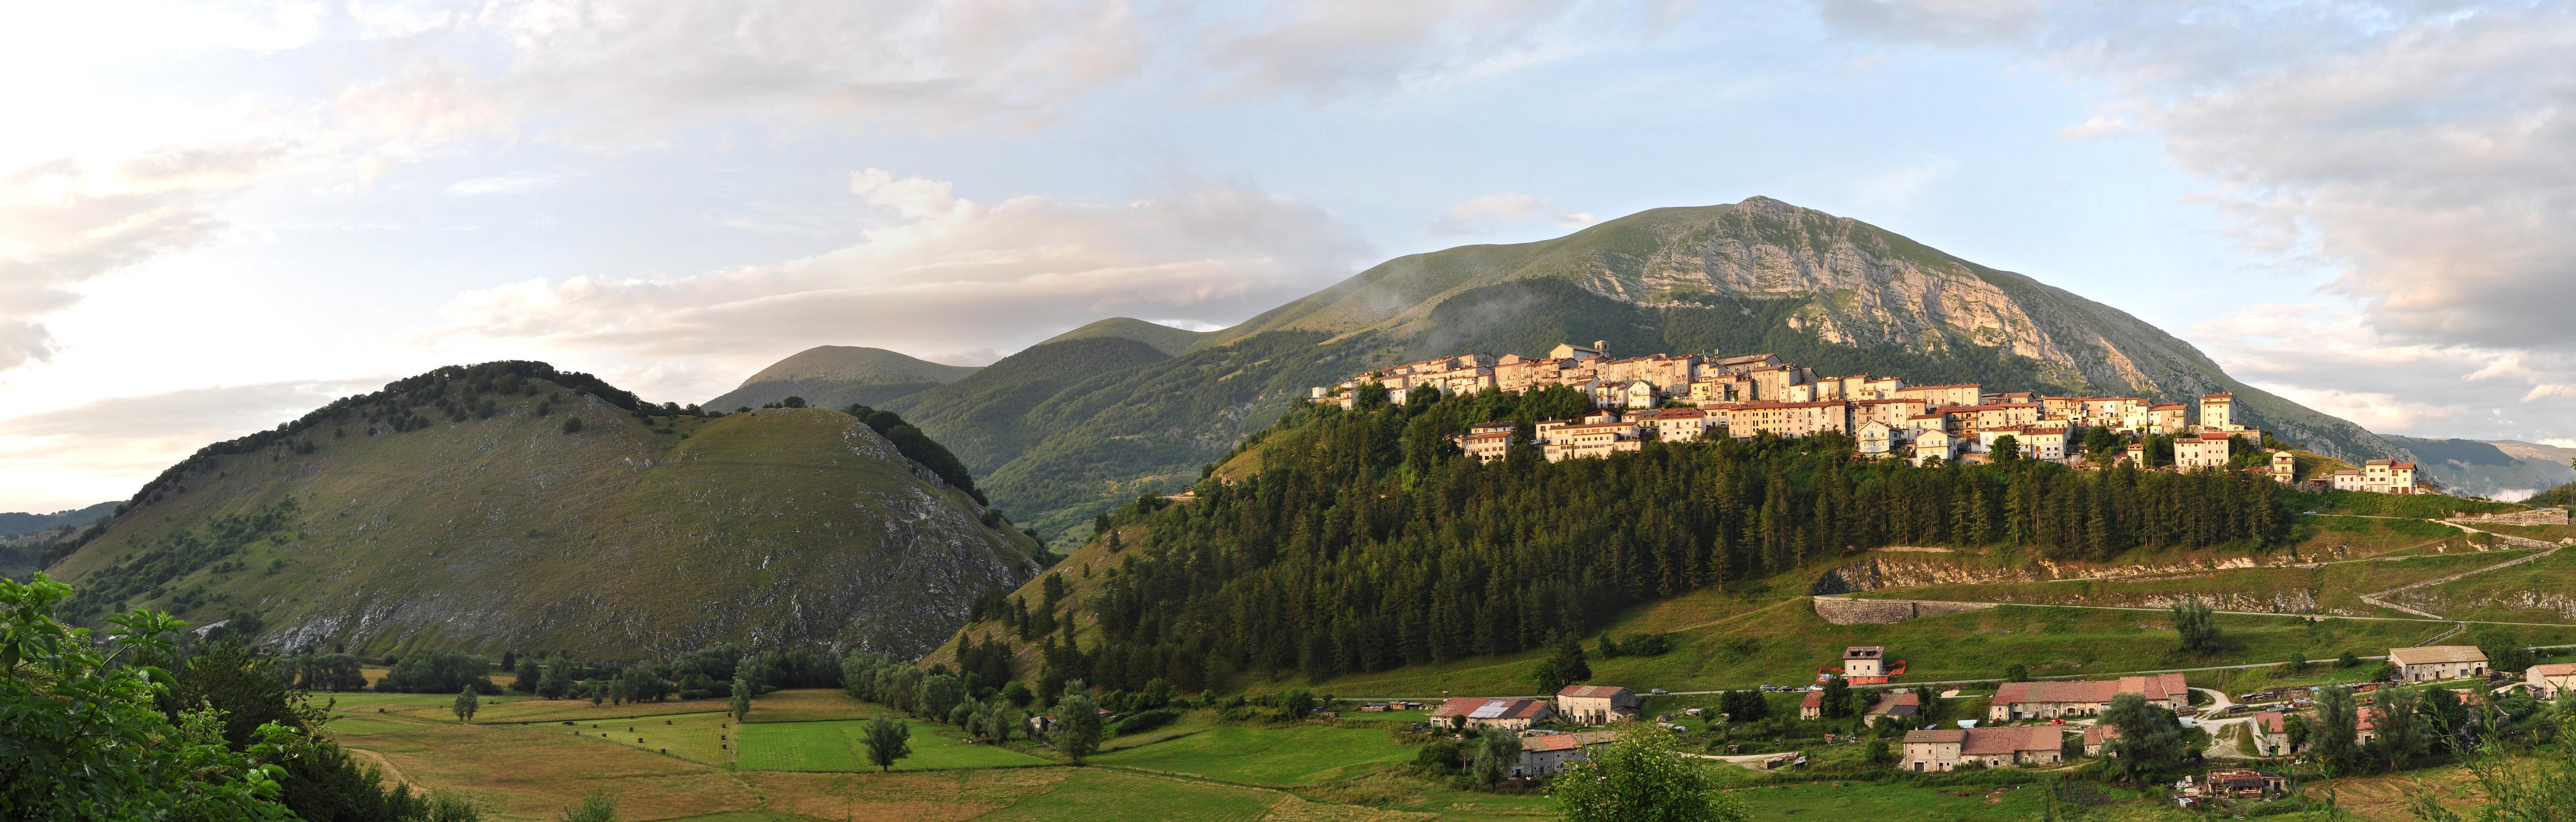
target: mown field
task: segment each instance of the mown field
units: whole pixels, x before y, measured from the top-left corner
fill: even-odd
[[[856,771],[876,769],[865,758],[859,745],[866,719],[759,723],[743,727],[743,749],[737,767],[747,770],[820,771]],[[895,770],[951,770],[1048,764],[1046,760],[993,745],[969,744],[952,727],[913,720],[908,744],[912,755],[895,763]]]
[[[1355,728],[1270,728],[1223,727],[1156,744],[1098,756],[1097,763],[1202,777],[1227,782],[1280,786],[1314,785],[1350,776],[1413,757],[1415,750],[1392,742],[1384,730]]]

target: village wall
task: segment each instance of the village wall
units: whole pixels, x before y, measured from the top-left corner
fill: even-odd
[[[1831,624],[1842,625],[1867,624],[1890,624],[1916,618],[1991,609],[1993,604],[1904,600],[1863,600],[1832,597],[1814,597],[1811,602],[1817,614]]]
[[[2565,525],[2570,524],[2569,510],[2563,508],[2542,508],[2540,509],[2457,516],[2450,518],[2451,522],[2474,524],[2497,524],[2527,526]]]

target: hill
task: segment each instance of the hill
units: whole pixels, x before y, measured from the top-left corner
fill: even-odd
[[[58,529],[67,526],[88,525],[110,515],[119,503],[115,500],[80,508],[42,514],[14,512],[0,513],[0,538]]]
[[[1050,375],[1019,390],[964,396],[963,382],[889,402],[964,457],[994,500],[1064,544],[1096,510],[1143,493],[1175,491],[1196,480],[1200,468],[1295,405],[1308,388],[1404,359],[1477,350],[1535,355],[1564,340],[1607,340],[1618,353],[1773,353],[1826,374],[1897,374],[1914,383],[1981,382],[1994,387],[2071,394],[2130,394],[2180,401],[2219,390],[2235,393],[2246,420],[2315,453],[2344,461],[2412,455],[2380,436],[2236,381],[2194,347],[2121,311],[2019,275],[1966,262],[1875,226],[1759,197],[1731,205],[1651,210],[1541,242],[1463,247],[1401,257],[1246,321],[1168,359],[1126,358],[1112,370]],[[1037,347],[996,364],[1059,358]]]
[[[2576,457],[2576,449],[2514,441],[2484,441],[2461,439],[2428,439],[2390,435],[2389,439],[2413,452],[2422,471],[2449,493],[2507,499],[2519,498],[2556,485],[2576,481],[2576,467],[2569,462]]]
[[[1048,339],[1040,344],[1103,337],[1112,337],[1143,342],[1167,354],[1177,356],[1217,336],[1218,332],[1198,332],[1125,317],[1117,317],[1094,322]]]
[[[705,402],[703,408],[719,411],[762,407],[790,396],[802,396],[814,407],[839,408],[854,404],[879,405],[896,398],[964,378],[980,370],[974,367],[942,365],[879,348],[843,346],[817,346],[787,357],[752,375],[735,389]]]
[[[596,659],[649,657],[726,641],[761,647],[806,642],[916,654],[944,641],[984,592],[1014,587],[1037,572],[1032,543],[851,415],[825,408],[780,409],[705,418],[654,407],[595,379],[531,362],[446,368],[335,403],[275,430],[209,447],[150,482],[106,528],[49,568],[80,591],[74,613],[88,619],[131,606],[168,610],[199,624],[225,618],[256,620],[252,634],[271,647],[343,646],[371,651],[548,649]]]

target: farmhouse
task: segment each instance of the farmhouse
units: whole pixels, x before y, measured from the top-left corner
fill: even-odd
[[[1884,677],[1886,673],[1884,656],[1886,651],[1883,646],[1853,646],[1847,648],[1843,655],[1843,675],[1847,678],[1872,677]]]
[[[2484,653],[2474,646],[2443,645],[2391,649],[2388,660],[2399,668],[2401,682],[2420,682],[2481,676],[2486,672],[2488,661]]]
[[[2188,708],[2188,690],[2181,673],[2123,677],[2117,680],[2021,682],[2002,684],[1990,705],[1989,719],[1994,722],[2098,715],[2117,694],[2139,694],[2149,703],[2179,712]]]
[[[1428,716],[1435,726],[1478,729],[1492,727],[1510,730],[1526,730],[1535,723],[1549,720],[1553,715],[1548,703],[1542,700],[1462,697],[1449,699]]]
[[[1975,762],[1988,767],[2055,764],[2062,761],[2062,733],[2054,726],[1975,728],[1959,730],[1910,730],[1904,737],[1905,758],[1899,767],[1918,772],[1949,771],[1966,762]]]
[[[1800,713],[1801,720],[1813,721],[1821,718],[1823,699],[1823,691],[1811,689],[1805,692],[1801,702]]]
[[[2289,748],[2285,715],[2276,711],[2260,711],[2253,715],[2253,733],[2255,753],[2268,756],[2281,756],[2293,753]]]
[[[2104,755],[2104,751],[2108,742],[2120,738],[2118,726],[2098,724],[2085,728],[2082,737],[2082,747],[2085,755],[2091,757],[2099,757]]]
[[[2576,688],[2576,663],[2557,663],[2530,666],[2526,671],[2526,684],[2540,691],[2543,698],[2555,698],[2559,693]]]
[[[1553,733],[1521,737],[1521,754],[1508,775],[1514,779],[1556,775],[1573,763],[1588,757],[1590,750],[1614,741],[1617,735],[1615,731],[1586,731],[1571,733]]]
[[[1626,688],[1610,686],[1573,685],[1561,689],[1556,696],[1556,713],[1567,723],[1582,725],[1598,725],[1616,721],[1625,721],[1637,718],[1640,704],[1635,694]]]

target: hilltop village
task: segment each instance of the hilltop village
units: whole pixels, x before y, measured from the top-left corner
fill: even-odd
[[[2231,393],[2200,396],[2195,419],[2190,406],[2141,398],[2040,396],[2028,391],[1988,392],[1979,384],[1914,385],[1897,376],[1823,376],[1768,353],[1728,357],[1658,354],[1626,358],[1609,357],[1605,341],[1590,345],[1560,344],[1542,358],[1471,353],[1403,363],[1311,389],[1310,402],[1354,408],[1369,390],[1382,387],[1389,402],[1402,404],[1414,391],[1427,390],[1443,395],[1495,391],[1515,393],[1564,386],[1585,395],[1595,410],[1577,419],[1540,421],[1525,438],[1510,422],[1480,423],[1453,438],[1464,452],[1486,462],[1505,458],[1515,446],[1534,446],[1550,462],[1640,450],[1646,441],[1688,442],[1710,437],[1845,435],[1869,458],[1908,460],[1918,466],[1943,462],[1983,463],[1994,459],[2000,446],[2020,457],[2095,469],[2086,446],[2093,432],[2118,439],[2112,462],[2172,471],[2221,470],[2247,462],[2247,452],[2270,454],[2247,468],[2286,484],[2298,483],[2295,458],[2286,447],[2268,447],[2264,432],[2241,423]],[[2380,459],[2309,481],[2320,488],[2394,494],[2422,493],[2414,463]],[[2171,454],[2150,454],[2149,437],[2167,438]]]

